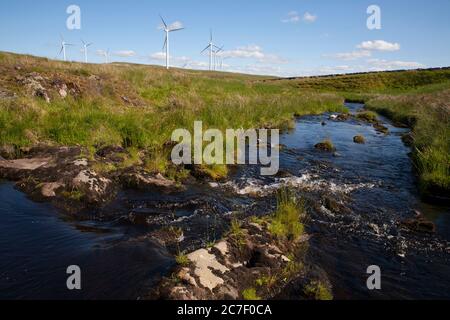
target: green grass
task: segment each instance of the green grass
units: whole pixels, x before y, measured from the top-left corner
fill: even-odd
[[[174,129],[183,128],[192,131],[194,121],[203,120],[204,129],[215,128],[223,131],[228,128],[243,129],[267,127],[285,129],[292,128],[293,115],[318,114],[325,111],[336,112],[347,111],[342,104],[344,98],[357,101],[366,101],[369,109],[414,128],[414,162],[420,177],[420,187],[423,193],[448,193],[450,189],[449,160],[450,69],[388,72],[281,80],[274,78],[227,73],[173,69],[168,71],[161,67],[135,65],[119,63],[104,65],[59,62],[46,59],[0,52],[0,83],[3,90],[17,94],[17,99],[0,99],[0,146],[8,146],[18,150],[38,144],[82,146],[91,151],[109,145],[118,145],[136,151],[125,166],[137,163],[135,155],[145,151],[146,158],[141,159],[148,171],[161,173],[172,177],[185,176],[187,172],[173,167],[169,159],[170,148],[166,146]],[[51,103],[47,103],[40,98],[34,97],[16,80],[16,76],[25,76],[35,71],[49,80],[44,84],[51,98]],[[51,85],[52,80],[61,80],[78,88],[80,93],[62,99]],[[204,171],[214,179],[220,179],[228,173],[223,166],[206,166]],[[372,113],[363,113],[371,121],[375,121]]]
[[[324,301],[333,300],[333,295],[323,283],[319,281],[312,281],[309,285],[305,286],[304,291],[305,294],[309,297],[315,299],[313,300]]]
[[[414,138],[413,147],[413,160],[418,174],[421,193],[426,197],[448,197],[450,190],[450,68],[445,69],[401,71],[305,78],[277,81],[297,88],[301,91],[311,90],[322,93],[331,92],[337,94],[350,101],[366,102],[368,109],[391,119],[396,123],[406,125],[413,129]],[[365,112],[357,116],[370,122],[376,122],[376,114],[372,112]],[[385,131],[380,126],[379,130]]]
[[[310,89],[329,92],[349,92],[362,94],[373,93],[402,93],[414,90],[420,91],[422,87],[428,86],[429,91],[438,88],[444,83],[450,84],[450,69],[443,69],[441,70],[420,70],[388,72],[381,72],[361,74],[329,76],[321,77],[301,78],[291,81],[292,84],[302,89]]]
[[[291,191],[285,189],[278,192],[278,202],[277,209],[273,215],[270,223],[269,230],[275,237],[291,240],[297,240],[304,232],[304,226],[301,222],[305,214],[304,204],[296,199],[294,195]]]
[[[190,264],[190,260],[189,259],[185,253],[179,253],[175,258],[176,263],[180,266],[188,266]]]
[[[377,114],[371,111],[366,111],[364,112],[360,112],[356,114],[356,117],[361,120],[369,122],[375,122],[379,119],[378,118]]]
[[[413,160],[420,179],[419,181],[422,194],[427,197],[440,196],[445,196],[450,189],[450,108],[449,104],[450,98],[450,88],[444,91],[428,93],[415,93],[401,96],[383,95],[373,99],[369,100],[367,106],[371,109],[392,119],[396,122],[405,124],[413,128]]]
[[[332,94],[316,94],[312,92],[300,92],[296,88],[275,82],[261,82],[265,77],[174,69],[169,71],[159,67],[119,64],[101,65],[57,62],[33,57],[3,53],[0,62],[0,82],[4,88],[18,95],[16,100],[0,100],[0,145],[11,145],[20,148],[42,143],[57,145],[78,145],[94,149],[113,144],[144,151],[151,156],[143,160],[149,170],[163,173],[172,170],[165,145],[169,140],[174,129],[183,128],[193,131],[193,123],[197,120],[203,120],[204,129],[215,128],[224,131],[229,128],[244,129],[267,127],[276,128],[291,128],[294,115],[316,114],[326,111],[343,111],[342,97]],[[31,96],[15,79],[16,75],[25,76],[36,71],[49,80],[44,84],[51,98],[51,102],[47,103],[40,98]],[[62,99],[50,83],[52,79],[59,79],[77,86],[81,94]],[[227,174],[226,168],[218,166],[207,167],[205,172],[217,180]],[[15,69],[16,65],[22,66],[20,72]],[[93,75],[101,80],[92,80]]]
[[[316,148],[321,150],[330,152],[335,151],[336,148],[335,147],[333,143],[330,139],[326,139],[319,143],[315,146]]]
[[[71,191],[64,191],[61,195],[67,199],[69,199],[75,201],[81,201],[85,195],[84,193],[78,190],[75,190]]]
[[[251,288],[247,288],[249,289],[245,289],[242,293],[242,296],[244,300],[251,301],[258,301],[262,299],[257,295],[256,290],[257,289]]]

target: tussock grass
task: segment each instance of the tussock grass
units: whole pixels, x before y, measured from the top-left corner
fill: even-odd
[[[297,240],[304,232],[304,226],[302,222],[305,215],[304,203],[297,200],[294,193],[287,189],[284,189],[279,191],[277,198],[277,209],[273,215],[269,226],[269,230],[274,236],[290,240]]]

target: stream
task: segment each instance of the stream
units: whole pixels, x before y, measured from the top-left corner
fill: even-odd
[[[217,240],[222,236],[232,215],[237,212],[250,215],[270,213],[276,207],[275,192],[284,186],[296,189],[311,203],[308,231],[312,236],[308,253],[311,261],[321,267],[327,274],[333,286],[335,299],[417,299],[450,298],[450,208],[421,203],[409,154],[410,149],[403,144],[401,136],[409,130],[392,126],[388,120],[380,117],[383,124],[390,129],[388,135],[377,132],[372,125],[352,119],[345,121],[330,121],[330,114],[298,118],[295,130],[281,136],[280,173],[277,177],[260,177],[258,166],[244,166],[235,168],[227,181],[220,183],[196,183],[188,186],[186,191],[173,194],[150,192],[124,191],[104,211],[101,219],[94,216],[92,220],[76,221],[59,214],[51,205],[32,202],[14,188],[12,183],[0,181],[0,299],[140,299],[175,265],[173,255],[149,234],[167,226],[182,227],[184,234],[181,250],[192,250]],[[436,224],[436,234],[406,232],[398,223],[414,216],[418,210],[428,219]],[[82,291],[69,291],[66,287],[66,267],[77,264],[82,269]],[[380,266],[382,274],[382,289],[373,291],[366,289],[367,268],[372,265]],[[315,144],[329,137],[337,149],[335,155],[314,149]],[[294,283],[279,298],[295,298],[297,289]],[[336,202],[341,209],[338,214],[325,205],[323,201]],[[353,114],[365,106],[348,102],[347,106]],[[365,136],[366,144],[355,144],[352,138],[357,135]]]

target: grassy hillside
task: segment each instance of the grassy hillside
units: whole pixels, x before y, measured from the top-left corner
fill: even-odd
[[[424,86],[437,85],[438,87],[443,85],[450,86],[450,69],[437,69],[433,70],[418,70],[368,73],[330,76],[301,78],[290,80],[291,84],[301,89],[309,89],[323,91],[343,92],[364,93],[400,93],[409,92],[413,90],[419,89]]]
[[[318,113],[329,110],[342,110],[342,98],[332,94],[316,94],[309,92],[300,92],[295,88],[278,83],[265,83],[259,80],[266,78],[245,75],[173,69],[169,71],[159,67],[122,64],[96,65],[52,61],[45,59],[0,52],[0,146],[19,149],[41,143],[56,145],[81,145],[93,150],[109,145],[118,145],[136,150],[144,150],[151,155],[146,161],[151,170],[164,172],[168,166],[167,151],[163,146],[169,140],[173,130],[179,128],[192,128],[195,120],[203,120],[205,129],[209,127],[223,129],[228,128],[287,127],[291,125],[294,114]]]
[[[191,129],[195,120],[203,120],[205,128],[212,127],[219,129],[269,127],[285,128],[291,126],[294,113],[298,115],[342,110],[343,98],[365,100],[369,108],[414,128],[414,160],[421,179],[421,187],[424,193],[446,193],[450,188],[450,106],[450,69],[390,72],[292,79],[288,80],[238,74],[209,72],[175,69],[168,71],[160,67],[125,64],[96,65],[92,64],[66,63],[28,56],[0,53],[0,147],[20,153],[21,149],[38,144],[86,146],[91,152],[108,145],[119,145],[129,149],[137,158],[142,156],[141,150],[145,150],[147,167],[152,171],[165,172],[170,166],[165,145],[169,140],[173,130],[179,128]]]

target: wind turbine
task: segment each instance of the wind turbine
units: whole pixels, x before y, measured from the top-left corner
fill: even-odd
[[[69,46],[73,46],[73,44],[66,43],[62,35],[61,36],[61,49],[59,54],[60,56],[62,52],[63,53],[63,57],[64,61],[67,61],[66,56],[66,47]]]
[[[221,70],[224,70],[224,60],[231,58],[228,56],[221,56]]]
[[[107,51],[102,51],[98,52],[99,55],[103,55],[105,58],[105,62],[108,63],[109,63],[110,52],[109,48]]]
[[[163,25],[163,30],[166,34],[165,37],[165,41],[163,47],[163,51],[165,48],[166,52],[166,69],[169,70],[170,68],[170,37],[169,39],[170,32],[172,32],[179,31],[185,29],[182,27],[176,27],[168,26],[162,16],[160,15]]]
[[[215,49],[221,49],[215,45],[213,41],[213,34],[211,29],[210,31],[210,41],[208,45],[201,53],[202,53],[209,49],[209,70],[212,71],[213,61],[214,58],[215,60],[215,52],[214,54]]]
[[[85,58],[85,63],[88,63],[88,47],[89,47],[94,43],[86,43],[82,40],[81,39],[83,46]]]
[[[214,72],[217,68],[217,54],[223,51],[224,46],[221,47],[216,50],[214,50]],[[220,56],[219,57],[220,59]]]

